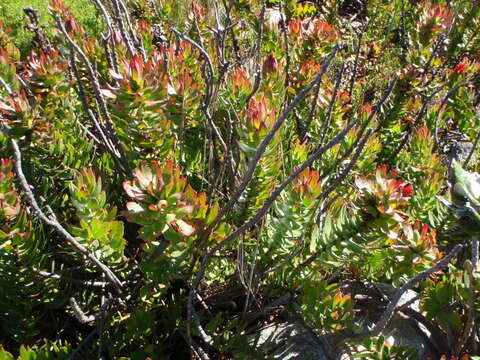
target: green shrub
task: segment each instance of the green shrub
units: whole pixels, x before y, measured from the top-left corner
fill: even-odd
[[[48,4],[17,1],[0,5],[0,124],[0,359],[94,358],[153,359],[198,357],[226,359],[259,356],[247,340],[261,324],[295,313],[322,333],[342,333],[364,348],[358,356],[375,359],[415,357],[413,348],[386,346],[380,324],[377,332],[353,334],[360,300],[342,290],[344,283],[354,280],[364,284],[387,283],[403,290],[408,286],[419,292],[420,318],[436,331],[441,356],[469,356],[478,346],[478,273],[475,259],[478,242],[465,220],[478,227],[478,175],[457,168],[457,181],[470,190],[463,203],[438,198],[455,177],[449,170],[451,150],[460,140],[474,143],[473,156],[477,154],[480,54],[478,35],[480,8],[473,2],[369,1],[366,9],[332,1],[314,2],[278,1],[72,1],[70,6],[56,0]],[[21,21],[23,6],[39,7],[45,27],[32,42]],[[379,294],[377,313],[399,310]],[[462,226],[454,239],[448,228],[458,222]],[[463,167],[478,171],[478,164],[471,160]]]

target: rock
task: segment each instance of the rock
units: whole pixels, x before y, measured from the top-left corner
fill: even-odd
[[[290,320],[271,324],[261,329],[251,341],[252,346],[266,358],[288,360],[294,359],[303,360],[344,360],[355,359],[355,354],[365,349],[348,345],[334,347],[339,342],[346,337],[341,332],[329,334],[322,334],[321,328],[314,331],[300,321]],[[419,322],[407,316],[403,313],[397,313],[392,319],[384,332],[386,343],[390,345],[401,346],[411,346],[417,350],[418,359],[438,358],[439,354],[432,342],[430,332]],[[342,284],[342,292],[351,294],[353,298],[357,298],[357,305],[359,305],[359,312],[353,321],[355,326],[361,329],[372,329],[378,319],[384,310],[387,299],[393,297],[397,289],[387,284],[376,284],[369,288],[358,282]],[[419,294],[409,289],[399,301],[399,306],[411,302],[407,307],[406,314],[410,311],[419,314],[419,301],[414,299]],[[376,302],[378,306],[372,306]]]
[[[261,329],[257,335],[253,344],[258,351],[263,355],[273,359],[292,360],[332,360],[336,358],[331,356],[328,352],[329,347],[327,342],[312,334],[301,324],[297,322],[281,322],[271,324]]]
[[[464,162],[468,157],[474,146],[473,143],[467,142],[456,142],[451,146],[450,150],[447,155],[450,164],[453,159],[454,159],[460,162]],[[472,155],[472,160],[476,160],[476,156],[475,151]]]

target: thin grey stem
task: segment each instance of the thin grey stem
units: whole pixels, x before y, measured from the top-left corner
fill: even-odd
[[[80,344],[70,355],[68,358],[68,360],[74,360],[77,356],[83,347],[84,347],[91,341],[93,337],[98,331],[98,327],[95,327]]]
[[[91,253],[82,245],[54,218],[46,216],[40,208],[35,198],[34,194],[23,173],[21,161],[21,153],[16,140],[11,139],[11,143],[14,157],[14,166],[17,177],[24,191],[30,205],[39,218],[46,224],[52,226],[72,247],[92,261],[107,277],[114,286],[117,292],[121,294],[122,283],[113,272],[94,255]]]
[[[109,284],[109,283],[101,281],[96,281],[82,280],[56,274],[47,272],[37,269],[34,266],[33,270],[35,273],[45,278],[49,278],[61,281],[66,281],[78,284],[89,287],[103,287]]]
[[[252,159],[249,163],[247,170],[243,178],[241,183],[237,188],[226,205],[221,210],[206,232],[207,233],[216,226],[222,217],[235,205],[245,189],[251,181],[257,165],[274,136],[288,116],[297,105],[318,82],[319,84],[322,78],[336,54],[340,46],[336,45],[322,67],[319,73],[309,85],[302,89],[277,119],[269,132],[264,138],[256,150]]]
[[[127,7],[124,2],[123,0],[117,0],[119,3],[124,16],[130,37],[133,39],[135,47],[141,55],[144,61],[146,61],[146,55],[145,50],[143,47],[142,40],[136,34],[133,28],[129,13]]]
[[[7,82],[0,76],[0,83],[6,91],[7,93],[10,98],[14,98],[14,94],[11,88]]]
[[[181,332],[182,337],[183,337],[189,346],[192,353],[200,359],[203,360],[210,360],[210,358],[203,348],[198,345],[193,339],[183,332]]]
[[[206,97],[204,101],[204,106],[207,107],[209,106],[211,99],[211,94],[213,86],[214,76],[214,68],[210,57],[205,49],[199,44],[192,39],[178,31],[178,30],[172,27],[169,29],[176,34],[180,38],[188,42],[198,49],[202,55],[202,56],[206,62],[208,71],[207,93]]]
[[[254,84],[252,90],[248,96],[247,95],[246,101],[247,107],[251,98],[253,97],[260,87],[261,82],[262,78],[262,70],[260,62],[261,46],[262,41],[263,37],[264,27],[264,22],[266,7],[267,6],[263,5],[259,17],[259,25],[257,39],[255,46],[255,77]]]
[[[100,85],[96,73],[93,68],[92,65],[83,51],[72,39],[68,34],[58,15],[54,15],[58,26],[65,38],[72,48],[80,57],[86,67],[88,76],[89,76],[95,97],[99,106],[101,116],[107,125],[107,132],[109,136],[116,145],[115,149],[115,154],[122,164],[126,175],[130,177],[132,173],[128,162],[121,146],[117,135],[114,129],[113,123],[104,98],[100,91]]]
[[[454,260],[463,247],[461,244],[457,244],[445,257],[436,264],[428,269],[420,273],[400,287],[394,295],[380,319],[375,325],[372,330],[368,330],[361,333],[349,336],[341,340],[343,342],[354,340],[360,340],[369,337],[375,337],[380,335],[384,330],[395,313],[399,309],[398,304],[401,298],[407,290],[409,290],[419,282],[427,278],[432,274],[444,268]]]
[[[125,26],[120,6],[117,0],[110,0],[115,15],[115,19],[118,26],[118,28],[129,53],[132,57],[136,55],[136,53],[134,50],[130,37],[125,28]]]
[[[118,63],[115,52],[115,42],[113,34],[113,27],[112,20],[104,5],[101,0],[90,0],[95,3],[101,12],[107,26],[108,31],[107,34],[102,36],[103,43],[106,55],[110,65],[114,70],[114,71],[118,73]],[[109,50],[108,46],[110,41],[112,45],[112,51]]]
[[[372,132],[372,129],[368,129],[366,134],[362,138],[358,139],[357,149],[353,156],[346,167],[333,183],[325,190],[324,190],[320,196],[320,198],[324,199],[333,191],[339,186],[348,175],[355,165],[359,158],[362,152],[364,147],[370,136]]]
[[[84,324],[95,321],[96,320],[102,316],[104,312],[105,312],[112,303],[113,301],[114,300],[110,299],[104,303],[103,304],[98,311],[90,315],[86,315],[81,309],[74,298],[72,296],[69,300],[69,303],[75,316],[80,323]]]
[[[207,64],[208,74],[205,81],[207,88],[205,96],[202,107],[206,117],[212,127],[224,150],[226,155],[228,152],[228,147],[222,135],[220,130],[213,119],[209,109],[210,105],[212,101],[213,88],[214,84],[214,70],[212,62],[206,50],[199,44],[192,39],[185,35],[181,33],[175,28],[171,27],[170,30],[176,34],[177,36],[193,45],[193,46],[199,50]]]

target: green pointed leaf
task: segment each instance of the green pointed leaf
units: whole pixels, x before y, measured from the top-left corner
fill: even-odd
[[[251,147],[242,142],[238,142],[238,144],[241,150],[246,153],[254,153],[256,150],[256,148]]]
[[[117,221],[113,221],[109,223],[110,225],[110,237],[113,239],[119,239],[123,238],[124,232],[124,226],[123,222]]]
[[[316,224],[313,228],[311,236],[310,247],[310,252],[314,253],[317,249],[318,243],[321,237],[320,231],[318,226]]]
[[[0,344],[0,360],[14,360],[14,358],[12,354],[3,349],[3,348]]]
[[[219,207],[218,203],[214,203],[210,208],[206,221],[207,225],[208,224],[212,223],[214,219],[215,219],[219,212]]]
[[[96,239],[100,239],[104,237],[104,236],[107,232],[108,231],[107,224],[104,223],[95,218],[91,222],[90,226],[91,232],[92,237]]]

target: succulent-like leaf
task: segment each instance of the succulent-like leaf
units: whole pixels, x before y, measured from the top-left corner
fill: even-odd
[[[453,159],[452,165],[454,168],[455,174],[455,178],[454,183],[451,190],[452,200],[455,205],[460,206],[465,206],[467,202],[470,202],[476,204],[480,201],[480,175],[476,173],[469,172],[463,169],[460,163],[454,160]]]

